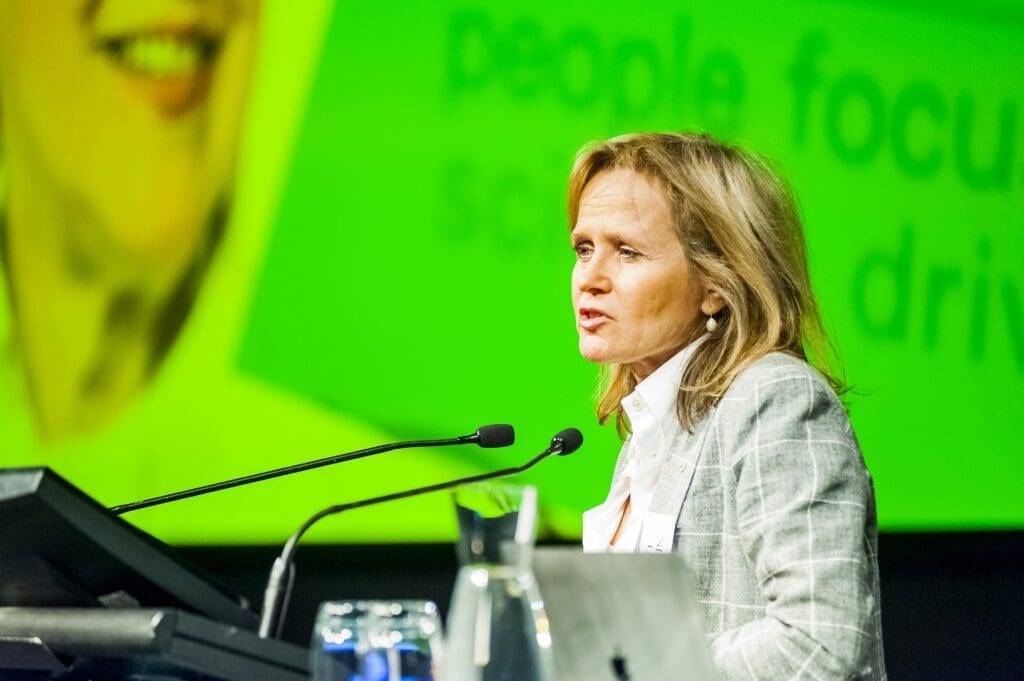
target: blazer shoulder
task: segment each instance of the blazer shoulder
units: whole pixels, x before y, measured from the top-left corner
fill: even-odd
[[[727,391],[726,396],[732,393],[744,393],[755,388],[768,389],[773,385],[783,386],[792,381],[808,382],[814,388],[824,388],[831,393],[831,387],[821,374],[804,360],[782,352],[772,352],[754,361],[741,372]]]
[[[823,377],[802,359],[779,352],[773,352],[758,359],[735,379],[715,409],[712,427],[712,440],[720,452],[720,458],[731,466],[741,462],[749,453],[769,444],[795,440],[833,440],[846,444],[844,451],[859,452],[849,417],[839,397]]]
[[[755,427],[799,431],[810,425],[846,435],[852,435],[848,416],[839,398],[824,377],[805,361],[787,354],[775,352],[760,358],[744,369],[726,392],[716,410],[719,424],[728,427],[723,437],[736,437],[742,439],[747,430],[754,431]]]

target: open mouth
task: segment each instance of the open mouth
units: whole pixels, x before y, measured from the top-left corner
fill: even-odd
[[[600,326],[609,321],[609,317],[603,312],[599,310],[588,308],[581,308],[578,314],[579,326],[585,330],[591,331],[595,330]]]
[[[153,78],[168,78],[192,75],[201,70],[209,68],[215,59],[220,47],[220,39],[194,31],[155,31],[142,34],[104,38],[98,41],[98,47],[119,66],[138,75]]]
[[[218,36],[193,28],[183,30],[159,29],[99,38],[95,42],[96,49],[105,55],[130,81],[136,91],[162,114],[168,116],[184,113],[203,100],[209,90],[213,68],[223,41]]]

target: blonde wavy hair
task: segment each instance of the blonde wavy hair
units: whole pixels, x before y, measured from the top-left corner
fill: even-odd
[[[680,423],[691,432],[749,364],[771,352],[780,351],[808,361],[820,371],[839,394],[845,391],[838,354],[824,327],[810,282],[803,228],[794,196],[786,182],[761,158],[745,150],[722,143],[706,133],[646,133],[625,135],[585,146],[577,156],[568,184],[568,216],[570,231],[575,228],[583,192],[590,182],[603,170],[627,168],[657,181],[669,202],[673,224],[688,260],[706,288],[720,295],[725,307],[715,316],[719,327],[695,350],[683,376],[676,403]],[[603,367],[596,414],[601,425],[614,415],[619,433],[625,437],[630,429],[620,401],[637,387],[638,377],[625,365],[611,364]]]

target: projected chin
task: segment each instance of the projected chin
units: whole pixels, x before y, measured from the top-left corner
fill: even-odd
[[[230,196],[243,106],[253,60],[259,9],[258,0],[89,0],[57,2],[9,0],[0,4],[0,113],[2,161],[7,180],[3,227],[13,331],[19,347],[17,368],[23,375],[36,432],[43,441],[57,441],[97,430],[117,418],[151,380],[175,342],[203,282]]]

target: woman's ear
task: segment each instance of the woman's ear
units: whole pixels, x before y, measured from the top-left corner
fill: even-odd
[[[714,291],[708,289],[701,304],[701,312],[707,316],[712,316],[716,314],[724,307],[725,303],[721,295]]]

